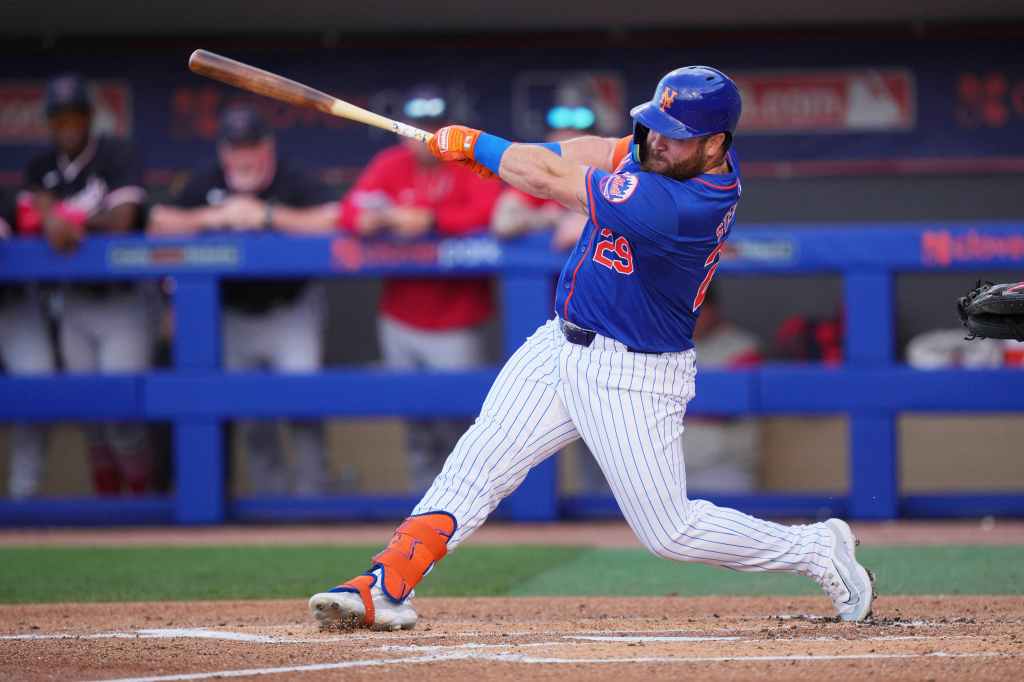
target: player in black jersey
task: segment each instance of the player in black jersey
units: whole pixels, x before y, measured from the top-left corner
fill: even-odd
[[[145,199],[140,168],[128,141],[92,134],[93,105],[87,83],[78,75],[62,75],[48,82],[45,110],[53,146],[31,160],[25,172],[26,187],[19,204],[19,232],[43,235],[56,250],[73,251],[86,236],[123,234],[138,230],[141,205]],[[59,344],[66,370],[73,373],[103,373],[142,372],[150,367],[153,342],[151,311],[141,286],[130,281],[98,284],[79,284],[62,287]],[[135,423],[110,423],[87,429],[94,481],[99,494],[117,494],[125,485],[130,492],[145,493],[151,483],[153,465],[144,425]]]
[[[12,375],[33,375],[50,374],[55,371],[55,361],[52,344],[38,288],[33,284],[1,283],[0,288],[0,358],[4,371]],[[33,496],[38,493],[41,480],[46,430],[43,425],[32,423],[17,423],[12,425],[9,434],[9,458],[7,492],[10,498],[19,499]],[[16,236],[18,224],[14,192],[0,189],[0,240]]]
[[[256,233],[275,231],[298,236],[333,233],[338,219],[338,204],[320,183],[286,161],[277,158],[275,137],[263,118],[253,109],[233,106],[222,115],[216,163],[197,171],[172,205],[154,205],[149,217],[148,232],[158,236],[182,236],[207,231],[229,230]],[[222,286],[224,364],[230,372],[263,367],[286,373],[316,372],[322,365],[322,338],[326,312],[324,287],[306,280],[284,280],[228,282]],[[263,494],[315,494],[322,493],[327,471],[320,423],[303,421],[293,423],[290,438],[296,454],[294,475],[290,477],[276,425],[268,420],[245,425],[245,437],[250,491]]]

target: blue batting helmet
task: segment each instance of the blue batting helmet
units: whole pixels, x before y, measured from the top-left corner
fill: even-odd
[[[683,139],[726,132],[730,138],[736,129],[742,109],[740,93],[735,83],[721,71],[707,66],[687,66],[669,72],[658,83],[651,101],[635,107],[630,111],[634,124],[633,157],[640,162],[648,131],[652,130],[672,139]]]

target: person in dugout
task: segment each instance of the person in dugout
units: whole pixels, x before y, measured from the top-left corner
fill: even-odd
[[[683,436],[687,459],[686,468],[687,485],[690,489],[715,493],[748,493],[756,490],[758,479],[758,462],[760,446],[760,431],[757,421],[749,418],[706,415],[689,417]],[[747,369],[761,364],[762,357],[759,339],[752,333],[733,322],[720,304],[717,285],[713,284],[707,289],[694,332],[694,340],[702,345],[696,359],[697,371],[723,369]]]
[[[505,186],[495,205],[491,221],[491,228],[494,235],[503,239],[512,238],[541,231],[552,231],[551,248],[559,252],[565,252],[575,246],[583,230],[587,218],[578,213],[567,209],[552,199],[539,199],[510,186]],[[595,112],[588,106],[557,104],[549,109],[545,118],[548,129],[545,142],[561,142],[592,133],[596,120]]]
[[[563,206],[553,199],[540,199],[506,184],[496,203],[491,220],[492,235],[500,239],[510,239],[539,232],[551,231],[550,248],[557,252],[566,252],[576,245],[586,223],[586,217]],[[597,116],[590,106],[580,102],[557,103],[548,110],[545,116],[547,131],[544,141],[558,143],[593,133]],[[582,490],[608,492],[607,481],[585,444],[578,442],[569,446],[577,482]],[[554,288],[557,284],[557,277],[553,277],[551,304],[554,305]]]
[[[46,87],[45,108],[52,146],[31,160],[25,172],[25,190],[18,196],[17,231],[26,236],[42,235],[56,252],[73,252],[88,235],[116,235],[136,231],[140,223],[140,210],[146,196],[139,165],[128,141],[92,133],[94,106],[88,85],[79,75],[69,74],[53,78]],[[59,349],[66,371],[73,373],[135,373],[147,370],[151,363],[152,346],[151,319],[145,285],[127,281],[61,286],[60,293]],[[145,493],[152,487],[154,462],[145,424],[116,422],[85,427],[95,489],[101,495],[119,494],[125,487],[131,493]],[[43,447],[32,446],[34,464],[20,458],[15,463],[24,469],[11,473],[25,483],[21,492],[33,494],[37,485]],[[40,340],[39,357],[47,345]]]
[[[153,236],[185,236],[207,231],[227,230],[250,233],[273,231],[294,236],[329,234],[336,230],[338,204],[323,185],[286,160],[278,158],[274,133],[256,109],[235,105],[222,112],[216,163],[195,172],[176,200],[151,208],[147,233]],[[222,332],[224,365],[229,372],[264,368],[283,373],[309,373],[321,370],[326,303],[324,285],[306,280],[286,280],[225,282],[221,292],[224,313]],[[278,425],[269,419],[243,425],[239,430],[247,457],[248,492],[269,495],[287,494],[320,495],[328,478],[323,429],[319,421],[299,420],[290,424],[290,440],[294,455],[294,469],[290,469]]]
[[[55,370],[55,358],[38,286],[32,284],[2,283],[0,287],[0,359],[6,372],[11,375],[39,375],[52,374]],[[42,426],[30,423],[18,423],[11,426],[8,437],[9,448],[7,494],[12,499],[21,499],[34,496],[39,492],[42,477],[46,431]],[[0,239],[9,239],[16,235],[16,192],[0,188]]]
[[[375,155],[341,203],[341,222],[343,229],[360,237],[388,236],[402,241],[424,237],[461,237],[487,233],[493,207],[502,187],[498,181],[482,179],[466,166],[438,162],[420,141],[406,140]],[[426,278],[404,277],[385,280],[379,306],[378,331],[385,366],[395,369],[462,370],[482,365],[486,357],[481,326],[494,314],[491,280],[484,278]],[[430,485],[466,425],[459,420],[414,421],[408,425],[407,452],[411,490],[423,491]],[[441,90],[429,85],[413,88],[403,102],[401,118],[418,127],[433,131],[450,120],[450,106]]]

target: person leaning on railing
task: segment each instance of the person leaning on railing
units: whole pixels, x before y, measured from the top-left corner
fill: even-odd
[[[495,205],[491,220],[491,230],[495,236],[504,239],[516,237],[540,231],[552,231],[551,248],[560,252],[567,251],[576,245],[586,221],[585,217],[573,211],[568,210],[553,200],[537,198],[508,185],[503,190]],[[546,141],[554,143],[566,141],[589,133],[592,127],[574,128],[550,126],[552,117],[549,113],[549,130]]]
[[[388,236],[402,241],[425,237],[457,237],[486,234],[494,203],[502,187],[498,181],[482,179],[466,166],[439,163],[421,142],[409,140],[379,152],[369,163],[341,204],[342,227],[360,237]],[[485,362],[483,324],[494,315],[491,281],[486,278],[422,278],[404,277],[385,280],[379,306],[378,331],[385,366],[396,369],[466,370]],[[437,474],[465,426],[465,422],[448,420],[416,421],[408,425],[408,462],[412,490],[423,491]],[[426,85],[410,90],[404,101],[402,117],[417,127],[433,131],[449,120],[451,107],[440,89]]]
[[[54,352],[36,285],[19,283],[2,283],[0,287],[0,359],[6,372],[12,375],[29,375],[52,374],[55,370]],[[31,423],[13,424],[9,432],[9,451],[7,493],[10,498],[19,499],[34,496],[39,492],[42,477],[46,431],[44,427]],[[14,192],[0,189],[0,239],[8,239],[18,234]]]
[[[17,226],[20,234],[44,236],[55,251],[73,252],[88,234],[124,234],[138,229],[140,209],[146,195],[134,150],[128,141],[96,134],[92,132],[93,104],[87,83],[77,74],[56,77],[47,85],[45,111],[52,145],[31,160],[25,172],[25,190],[19,197]],[[150,368],[153,342],[146,286],[135,282],[112,282],[62,285],[58,345],[66,370],[73,373],[137,373]],[[95,489],[101,494],[118,494],[124,486],[132,493],[142,493],[153,489],[154,459],[144,424],[113,422],[86,428]]]
[[[244,107],[231,107],[222,114],[216,163],[194,173],[181,194],[169,203],[152,206],[147,232],[153,236],[187,236],[206,231],[228,230],[253,233],[271,230],[294,236],[327,234],[336,230],[338,206],[322,184],[277,155],[274,134],[256,110]],[[228,282],[222,287],[224,364],[230,372],[264,367],[284,373],[317,372],[322,366],[323,329],[326,315],[324,286],[305,280],[287,280]],[[319,422],[293,422],[290,441],[295,451],[296,470],[290,486],[286,455],[274,422],[262,421],[244,427],[250,492],[261,494],[320,494],[327,479],[323,432]]]

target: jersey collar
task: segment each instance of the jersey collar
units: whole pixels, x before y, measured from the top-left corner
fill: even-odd
[[[90,135],[89,142],[80,154],[73,160],[59,152],[57,156],[57,165],[59,170],[65,181],[69,183],[74,181],[86,166],[91,162],[95,155],[96,151],[96,139]]]

